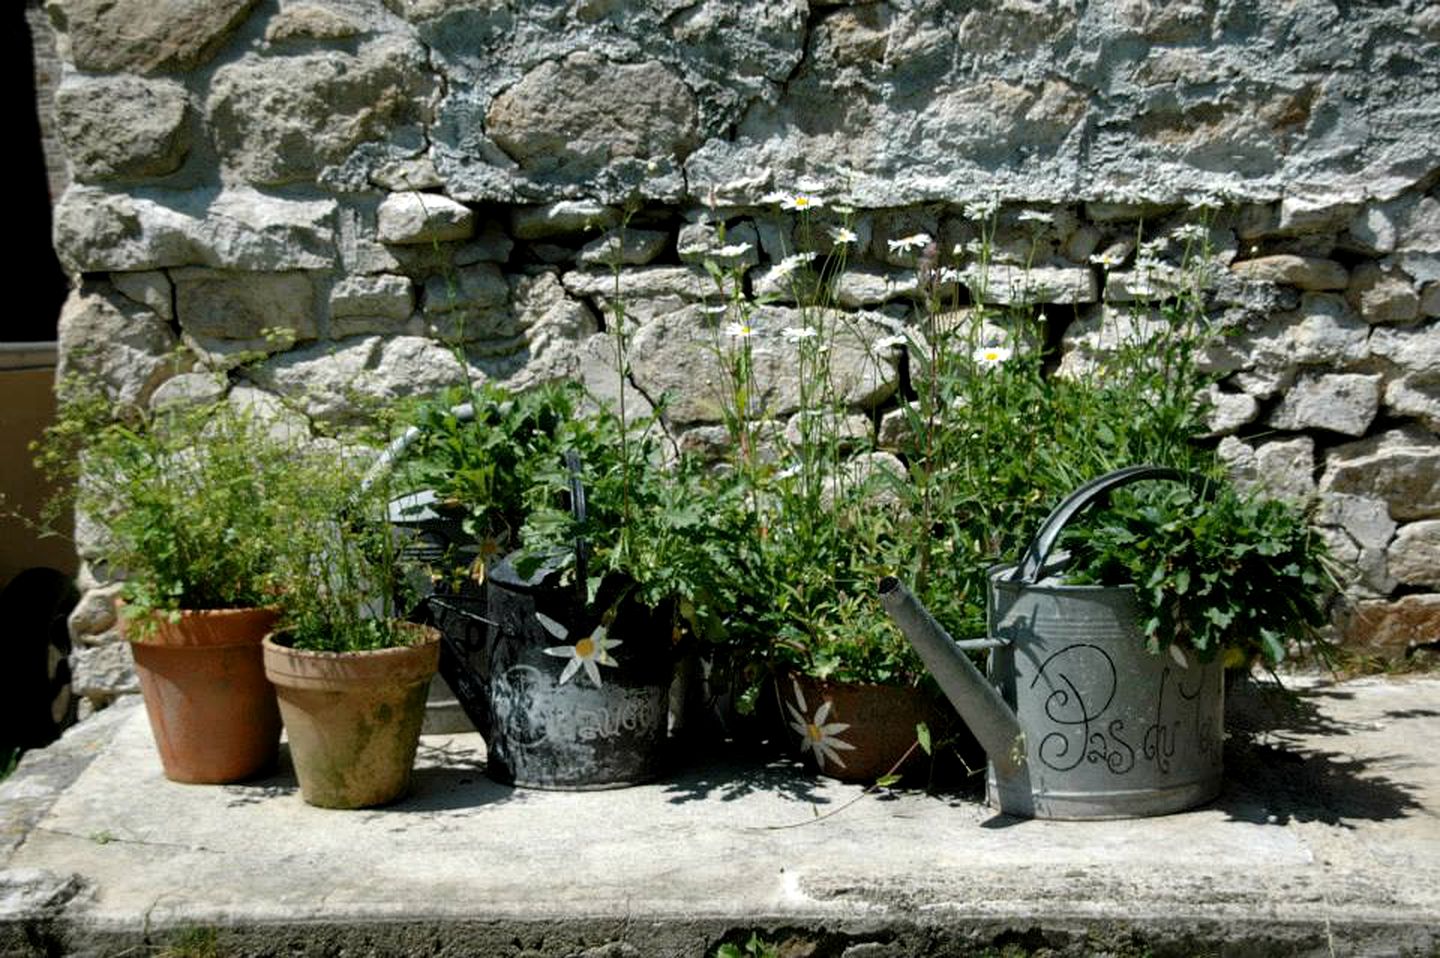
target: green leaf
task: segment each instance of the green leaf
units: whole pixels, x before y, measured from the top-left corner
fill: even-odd
[[[919,744],[923,751],[928,755],[932,754],[932,747],[931,734],[927,724],[923,722],[916,724],[916,733]]]

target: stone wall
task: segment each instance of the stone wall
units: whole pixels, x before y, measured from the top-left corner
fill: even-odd
[[[61,321],[65,368],[99,373],[126,402],[212,394],[318,422],[353,417],[356,394],[382,400],[431,391],[466,376],[521,384],[552,376],[582,377],[602,392],[614,387],[601,335],[617,255],[634,333],[633,382],[645,396],[669,395],[669,426],[692,447],[715,441],[716,404],[707,384],[704,256],[720,242],[750,241],[751,286],[762,292],[797,243],[794,220],[769,194],[800,190],[820,198],[817,226],[844,202],[859,244],[841,291],[860,328],[880,333],[915,316],[913,258],[888,242],[924,230],[948,250],[974,238],[967,204],[998,204],[1000,291],[1018,283],[1074,363],[1112,336],[1133,303],[1164,297],[1136,259],[1173,265],[1202,203],[1220,264],[1211,297],[1216,319],[1234,332],[1209,358],[1226,376],[1214,398],[1222,450],[1236,468],[1293,495],[1316,496],[1336,550],[1360,569],[1345,634],[1393,656],[1440,637],[1440,196],[1440,8],[1419,0],[1383,4],[1008,0],[963,12],[937,0],[860,3],[718,0],[284,0],[49,0],[64,72],[55,107],[73,181],[56,207],[55,243],[76,284]],[[131,687],[107,587],[92,577],[73,620],[78,688],[97,703]],[[786,396],[783,302],[756,323],[770,389]],[[895,375],[857,364],[852,399],[883,422]]]

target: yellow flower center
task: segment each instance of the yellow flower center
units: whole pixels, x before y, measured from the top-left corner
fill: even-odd
[[[578,658],[585,659],[591,658],[594,652],[594,643],[591,637],[587,637],[577,642],[575,646],[575,653]]]
[[[806,729],[806,733],[809,739],[814,742],[820,742],[823,738],[823,733],[819,727],[813,723],[807,723]]]

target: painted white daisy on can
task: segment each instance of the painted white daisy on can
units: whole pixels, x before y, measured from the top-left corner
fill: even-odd
[[[794,683],[795,703],[785,703],[791,717],[790,725],[801,738],[800,752],[810,751],[820,768],[824,769],[827,760],[844,769],[845,764],[838,754],[843,750],[853,750],[854,746],[840,739],[838,735],[851,727],[849,723],[827,722],[833,703],[824,701],[811,716],[804,695],[798,683]]]
[[[543,650],[546,655],[569,659],[561,674],[558,684],[563,686],[582,669],[597,689],[603,686],[599,665],[618,667],[618,662],[609,655],[609,650],[623,643],[607,637],[605,626],[600,625],[589,635],[570,645],[548,647]],[[562,641],[569,641],[569,629],[542,613],[536,612],[536,618],[545,630]]]

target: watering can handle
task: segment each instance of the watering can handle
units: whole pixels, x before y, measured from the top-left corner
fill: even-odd
[[[583,526],[586,519],[586,505],[585,492],[581,476],[582,464],[576,449],[568,449],[564,456],[566,465],[570,475],[570,501],[572,513],[577,522]],[[583,536],[578,536],[575,543],[576,564],[575,569],[575,584],[577,609],[584,609],[588,599],[588,544]]]
[[[389,473],[395,462],[401,458],[408,448],[423,432],[420,426],[412,425],[386,447],[377,458],[363,478],[360,487],[361,494],[368,492],[373,485],[382,479]],[[472,403],[465,403],[451,407],[449,412],[458,422],[469,422],[475,418],[475,409]]]
[[[1152,465],[1138,465],[1117,470],[1087,482],[1075,490],[1051,512],[1026,550],[1010,579],[1021,583],[1032,584],[1038,580],[1040,572],[1066,525],[1078,514],[1116,489],[1135,482],[1147,480],[1171,480],[1185,483],[1202,490],[1206,480],[1200,475],[1171,468]]]

